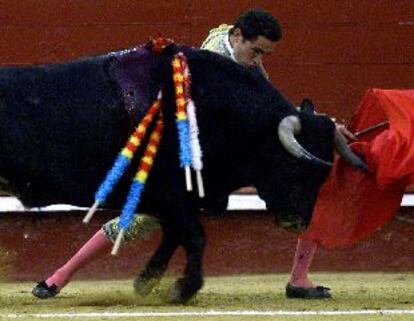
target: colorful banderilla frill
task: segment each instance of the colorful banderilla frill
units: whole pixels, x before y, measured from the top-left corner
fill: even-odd
[[[146,181],[153,164],[162,134],[163,126],[163,118],[160,109],[162,96],[160,91],[157,99],[150,108],[144,118],[137,127],[118,156],[112,168],[99,188],[95,195],[95,202],[82,222],[88,222],[100,204],[104,203],[115,185],[124,173],[145,136],[149,126],[158,115],[158,119],[154,129],[150,136],[148,145],[140,162],[139,168],[133,181],[125,204],[121,214],[119,224],[120,229],[111,254],[116,254],[124,237],[125,232],[129,227],[134,217],[136,209],[139,204]],[[183,53],[175,55],[172,62],[176,96],[176,124],[178,132],[180,167],[185,168],[187,190],[192,190],[190,166],[196,171],[199,196],[204,198],[204,190],[201,173],[203,167],[202,158],[202,153],[198,137],[199,133],[196,116],[195,107],[190,94],[190,87],[191,77],[186,58]]]
[[[192,185],[190,167],[191,166],[196,170],[197,176],[197,181],[199,196],[204,198],[204,190],[201,173],[202,167],[203,167],[201,159],[201,149],[198,137],[199,130],[198,129],[195,111],[195,107],[193,101],[191,100],[190,87],[191,80],[190,73],[186,57],[182,52],[174,56],[172,63],[173,69],[173,77],[175,85],[176,99],[176,120],[179,142],[180,154],[180,166],[185,169],[186,186],[188,191],[192,191]]]
[[[187,192],[192,190],[192,186],[190,168],[192,162],[191,155],[191,151],[189,131],[189,126],[188,122],[186,109],[187,103],[185,96],[184,87],[185,80],[184,71],[181,62],[181,57],[176,54],[172,61],[173,71],[173,78],[175,86],[176,100],[176,124],[178,133],[179,147],[179,151],[180,167],[185,168],[185,176]]]
[[[119,223],[120,230],[112,250],[111,254],[116,255],[123,239],[125,232],[129,227],[134,218],[135,211],[140,201],[143,190],[154,161],[162,135],[163,125],[163,120],[161,112],[157,121],[155,128],[151,134],[150,139],[140,163],[139,168],[134,178],[125,204],[121,213]]]
[[[187,101],[187,112],[189,127],[190,137],[190,141],[192,160],[192,166],[196,173],[196,178],[198,190],[199,197],[204,197],[205,195],[203,181],[201,172],[203,168],[202,157],[202,153],[199,138],[199,131],[196,114],[196,108],[194,103],[191,97],[191,75],[186,56],[182,53],[179,53],[183,70],[184,78],[184,89],[185,97]]]
[[[131,162],[135,152],[142,142],[148,128],[149,124],[151,124],[156,114],[159,112],[161,104],[161,94],[160,92],[158,98],[152,105],[145,116],[136,128],[125,146],[121,151],[115,161],[111,169],[107,174],[104,181],[103,181],[95,195],[95,202],[86,215],[83,220],[84,223],[88,223],[96,211],[99,206],[105,202],[109,194],[112,192],[113,188],[122,176]]]

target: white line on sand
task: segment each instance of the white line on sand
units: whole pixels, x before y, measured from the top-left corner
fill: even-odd
[[[41,318],[102,318],[143,317],[164,317],[209,316],[312,316],[317,315],[321,316],[340,315],[391,315],[414,314],[414,310],[353,310],[331,311],[325,311],[321,310],[317,311],[282,311],[284,310],[274,311],[246,310],[223,311],[217,310],[208,310],[204,311],[150,312],[87,312],[55,313],[36,313],[32,314],[28,313],[16,314],[0,314],[0,319],[6,318],[10,319],[26,317]]]

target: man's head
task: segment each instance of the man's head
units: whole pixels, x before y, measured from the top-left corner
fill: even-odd
[[[230,31],[230,42],[233,48],[236,60],[240,63],[251,67],[256,66],[261,63],[263,55],[273,53],[276,42],[281,38],[281,28],[277,19],[268,12],[260,9],[245,11],[236,21],[233,27]]]

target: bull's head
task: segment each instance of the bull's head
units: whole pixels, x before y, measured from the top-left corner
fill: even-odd
[[[333,160],[333,151],[336,150],[347,162],[363,171],[367,169],[365,164],[348,146],[344,137],[336,128],[335,124],[327,117],[323,115],[314,114],[312,105],[307,101],[301,113],[284,117],[278,124],[278,141],[273,143],[276,147],[280,143],[285,149],[265,156],[268,164],[277,164],[277,169],[268,168],[267,173],[272,172],[268,177],[263,177],[263,182],[258,187],[259,194],[266,202],[269,209],[273,210],[281,227],[295,229],[303,229],[309,224],[316,199],[319,189],[329,173]],[[268,159],[274,157],[273,161]]]

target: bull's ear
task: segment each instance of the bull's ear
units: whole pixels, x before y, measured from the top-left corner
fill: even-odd
[[[315,112],[315,108],[311,100],[305,97],[300,105],[300,107],[301,111],[306,113],[313,114]]]

